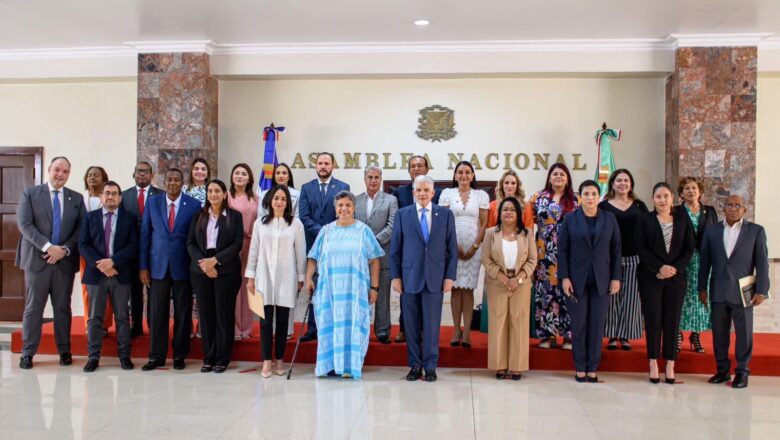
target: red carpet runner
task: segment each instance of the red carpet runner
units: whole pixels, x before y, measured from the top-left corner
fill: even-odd
[[[449,343],[454,328],[448,326],[441,329],[439,367],[472,368],[487,368],[487,335],[472,331],[472,348],[451,347]],[[754,334],[754,354],[750,366],[752,375],[780,376],[780,334]],[[604,350],[600,371],[623,372],[647,372],[647,362],[644,340],[632,341],[633,350],[629,352]],[[677,373],[711,374],[715,372],[715,364],[712,354],[711,334],[705,332],[702,336],[702,343],[708,353],[701,354],[690,351],[687,338],[679,355],[676,369]],[[558,349],[536,349],[536,341],[531,340],[530,368],[534,370],[573,370],[571,352]],[[388,345],[378,343],[373,336],[366,358],[366,365],[406,366],[406,344],[393,343]],[[244,361],[259,361],[261,357],[258,326],[256,322],[252,339],[236,342],[232,359]],[[86,334],[79,317],[73,317],[72,348],[74,356],[87,356]],[[39,354],[57,354],[52,323],[47,323],[43,329],[43,335],[39,350]],[[298,356],[299,363],[314,363],[316,356],[316,342],[301,343]],[[148,354],[148,335],[133,339],[132,358],[146,359]],[[116,356],[116,342],[113,328],[108,337],[104,339],[103,356]],[[21,353],[22,344],[21,331],[15,331],[12,336],[12,352]],[[201,359],[200,339],[193,339],[190,359]],[[290,339],[288,343],[285,360],[289,362],[297,339]],[[296,336],[301,327],[299,323],[296,327]],[[398,332],[397,325],[393,330],[393,336]],[[733,357],[733,343],[732,339],[732,361]]]

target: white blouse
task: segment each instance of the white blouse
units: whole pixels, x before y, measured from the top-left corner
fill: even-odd
[[[262,293],[265,305],[273,305],[285,307],[294,307],[296,302],[298,290],[297,283],[305,280],[306,248],[305,236],[303,224],[295,217],[289,226],[283,219],[275,218],[267,225],[262,223],[262,219],[258,218],[254,223],[252,237],[244,276],[248,278],[254,278],[256,291]]]
[[[504,239],[502,239],[502,247],[504,259],[504,267],[509,270],[514,269],[517,261],[517,242]]]

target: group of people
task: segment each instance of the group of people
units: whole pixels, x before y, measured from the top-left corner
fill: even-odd
[[[65,187],[71,169],[67,158],[57,157],[50,163],[48,183],[26,189],[17,209],[21,240],[16,264],[24,270],[27,288],[20,367],[30,368],[41,337],[42,312],[49,295],[53,304],[55,336],[62,366],[70,364],[70,292],[75,273],[81,268],[89,349],[88,372],[98,369],[102,343],[113,313],[121,367],[131,370],[130,338],[143,333],[144,291],[148,293],[149,358],[143,371],[164,367],[168,351],[170,304],[173,299],[173,368],[184,369],[193,333],[202,335],[203,372],[224,372],[230,362],[234,341],[250,337],[254,315],[248,305],[254,295],[262,296],[261,336],[264,378],[284,374],[284,356],[299,291],[313,296],[302,342],[317,340],[316,375],[359,378],[369,343],[372,303],[374,307],[374,332],[379,343],[391,344],[390,287],[401,294],[400,332],[394,341],[406,343],[410,380],[436,381],[443,296],[450,292],[454,330],[451,345],[470,349],[475,290],[483,267],[485,272],[484,297],[488,335],[488,368],[496,371],[496,378],[518,380],[529,367],[529,340],[532,333],[542,348],[560,347],[572,350],[576,381],[597,383],[604,336],[609,350],[631,350],[631,341],[646,336],[650,383],[660,383],[658,358],[666,359],[664,382],[675,383],[674,363],[683,341],[682,330],[689,331],[691,349],[704,353],[698,333],[711,329],[718,370],[711,383],[730,381],[729,332],[732,321],[737,334],[735,387],[746,387],[752,346],[752,307],[767,298],[769,285],[766,237],[763,228],[744,219],[744,200],[735,194],[726,198],[722,223],[713,207],[701,203],[702,182],[690,177],[681,180],[677,191],[684,203],[675,206],[672,188],[662,181],[652,189],[653,212],[635,195],[633,174],[623,168],[610,175],[607,195],[593,179],[582,182],[575,193],[570,171],[562,162],[550,166],[544,188],[526,200],[521,178],[512,169],[500,176],[494,202],[478,187],[474,168],[468,161],[457,163],[450,188],[436,190],[425,156],[413,156],[407,164],[411,182],[388,194],[381,190],[382,169],[371,165],[364,170],[365,191],[355,197],[348,184],[333,177],[334,155],[321,152],[316,159],[316,178],[295,190],[291,169],[283,162],[274,168],[272,188],[256,193],[251,167],[242,163],[232,167],[229,184],[212,178],[207,160],[194,160],[187,181],[179,168],[165,170],[163,190],[152,187],[152,165],[139,161],[133,174],[135,186],[124,191],[97,165],[86,170],[84,196]],[[742,305],[738,280],[756,274],[751,304]]]

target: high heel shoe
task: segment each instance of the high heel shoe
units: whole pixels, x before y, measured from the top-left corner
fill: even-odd
[[[653,384],[659,384],[660,382],[660,377],[652,378],[654,377],[649,377],[649,382]]]
[[[451,340],[450,345],[453,347],[457,347],[461,345],[462,336],[462,332],[459,327],[458,329],[456,329],[453,335],[453,339]]]
[[[667,361],[667,365],[665,369],[665,375],[664,382],[667,384],[675,384],[677,378],[673,377],[669,377],[669,370],[670,372],[669,365],[670,367],[669,362],[673,362],[671,361]],[[671,365],[672,369],[672,376],[674,376],[673,365]]]
[[[676,344],[676,351],[679,353],[681,351],[681,347],[683,340],[683,334],[682,332],[678,332]]]
[[[689,338],[690,346],[692,351],[699,353],[705,353],[705,349],[701,346],[700,336],[698,332],[692,332]]]
[[[652,374],[652,362],[651,365],[649,375],[649,379],[650,383],[655,384],[659,384],[660,382],[660,373],[658,372],[657,361],[655,364],[655,368],[657,376],[658,377],[653,377]]]
[[[464,333],[461,343],[461,346],[466,349],[472,348],[471,347],[470,335],[468,335]]]

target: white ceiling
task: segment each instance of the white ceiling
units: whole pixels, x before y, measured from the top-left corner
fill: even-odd
[[[220,45],[241,44],[418,42],[571,39],[661,39],[673,34],[780,33],[780,0],[47,0],[0,0],[0,50],[19,49],[98,47],[115,47],[129,42],[210,40]],[[424,28],[413,26],[412,21],[419,18],[430,19],[431,25]]]

